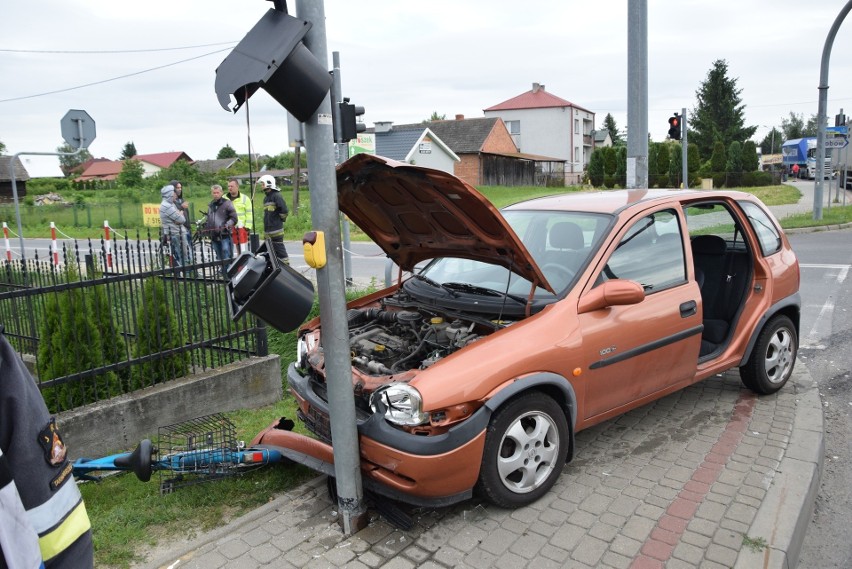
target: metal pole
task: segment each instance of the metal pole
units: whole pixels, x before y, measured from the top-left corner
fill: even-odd
[[[364,499],[360,468],[360,456],[348,340],[348,328],[346,322],[345,289],[341,250],[341,241],[333,147],[333,126],[330,97],[327,95],[315,113],[305,124],[305,144],[308,149],[308,169],[311,179],[310,200],[314,227],[326,233],[327,265],[317,270],[317,284],[323,327],[322,343],[324,349],[334,455],[338,499],[339,521],[345,535],[351,535],[365,527],[368,521]],[[297,11],[300,18],[311,22],[313,26],[304,39],[305,45],[321,63],[327,65],[328,61],[324,6],[324,0],[297,0]]]
[[[628,0],[628,116],[627,163],[626,185],[628,189],[648,187],[648,75],[647,52],[647,0]]]
[[[351,252],[350,222],[347,216],[341,214],[342,222],[343,257],[345,281],[347,286],[351,286],[354,282],[352,277],[353,273],[352,265]],[[340,53],[336,51],[332,53],[333,59],[333,77],[334,81],[332,87],[332,104],[335,105],[343,100],[342,89],[342,79],[340,69]],[[348,143],[337,143],[337,163],[339,164],[345,161],[348,157]],[[335,140],[339,140],[341,136],[342,127],[339,121],[334,125],[335,133]]]
[[[828,67],[834,39],[840,26],[852,7],[852,0],[849,0],[841,10],[830,29],[825,42],[822,55],[820,72],[818,112],[817,119],[817,148],[816,165],[818,172],[815,177],[814,207],[813,220],[822,220],[822,210],[823,188],[825,173],[824,165],[825,161],[825,142],[826,138],[825,127],[827,114]]]
[[[689,189],[688,180],[688,159],[687,122],[687,112],[686,108],[682,108],[681,116],[682,138],[682,157],[683,189]]]

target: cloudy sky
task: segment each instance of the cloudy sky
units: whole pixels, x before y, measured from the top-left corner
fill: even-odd
[[[249,131],[254,152],[276,154],[287,149],[286,113],[262,90],[249,99],[250,125],[246,124],[245,106],[235,115],[220,108],[214,91],[215,69],[272,4],[262,0],[147,0],[143,3],[108,0],[1,0],[0,5],[0,139],[10,152],[50,152],[62,143],[59,122],[68,109],[84,109],[96,120],[97,136],[89,150],[95,157],[118,158],[125,143],[133,141],[139,153],[185,151],[192,159],[212,159],[226,143],[241,153],[247,152]],[[344,95],[366,108],[365,121],[419,122],[433,113],[481,118],[483,109],[530,90],[533,82],[543,83],[548,91],[596,113],[598,127],[609,112],[622,130],[627,124],[627,0],[451,0],[408,2],[397,0],[325,0],[329,62],[333,51],[340,52]],[[757,125],[760,138],[792,111],[807,118],[817,112],[820,60],[827,33],[847,0],[718,0],[648,0],[649,133],[654,141],[665,138],[671,112],[695,107],[695,94],[716,59],[725,59],[742,93],[747,125]],[[852,115],[852,21],[845,22],[834,43],[829,76],[828,113],[831,118],[842,106]],[[296,15],[296,0],[289,0],[290,13]],[[43,169],[34,158],[27,167]]]

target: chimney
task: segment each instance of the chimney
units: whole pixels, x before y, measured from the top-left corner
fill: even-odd
[[[465,120],[465,118],[463,114],[456,114],[454,119],[458,121]]]
[[[532,92],[536,94],[539,90],[543,91],[545,90],[545,86],[546,85],[535,82],[532,85]]]
[[[393,121],[383,121],[379,122],[374,122],[374,131],[376,134],[380,133],[384,133],[391,132]]]

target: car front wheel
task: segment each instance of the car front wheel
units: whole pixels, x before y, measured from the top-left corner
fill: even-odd
[[[772,394],[782,388],[792,374],[798,348],[798,340],[797,333],[792,321],[787,316],[779,315],[769,321],[761,331],[753,351],[747,363],[739,369],[743,385],[759,394]]]
[[[479,481],[477,485],[478,491],[489,501],[504,508],[514,508],[532,503],[546,493],[556,481],[565,463],[569,441],[568,425],[565,412],[552,398],[539,392],[530,392],[513,400],[496,411],[492,417],[487,430]]]

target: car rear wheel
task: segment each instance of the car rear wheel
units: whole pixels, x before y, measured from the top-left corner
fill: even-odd
[[[792,374],[798,349],[798,339],[795,327],[788,317],[779,315],[769,321],[761,331],[753,351],[747,363],[739,369],[743,384],[754,392],[761,394],[772,394],[782,388]]]
[[[488,427],[477,489],[489,501],[504,508],[514,508],[532,503],[548,491],[556,481],[565,463],[569,441],[568,425],[565,412],[552,398],[539,392],[530,392],[513,400],[495,412]]]

